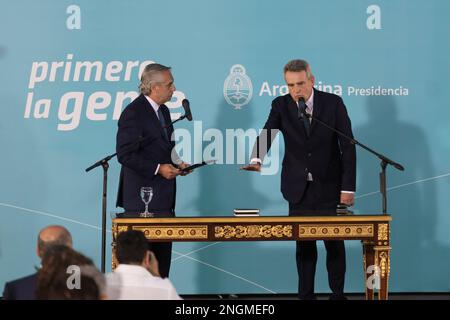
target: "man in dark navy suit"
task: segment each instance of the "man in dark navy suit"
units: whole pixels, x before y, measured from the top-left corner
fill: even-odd
[[[253,149],[251,164],[242,168],[249,171],[261,171],[261,161],[268,151],[275,134],[279,131],[283,134],[285,145],[285,154],[282,165],[281,180],[281,190],[284,197],[289,203],[289,215],[294,216],[317,215],[335,215],[338,203],[353,205],[356,180],[356,153],[354,145],[326,127],[303,115],[306,112],[353,138],[351,124],[344,102],[339,96],[314,89],[314,77],[308,63],[303,60],[291,60],[284,68],[284,77],[290,94],[273,99],[271,110],[263,131]],[[317,258],[316,241],[297,241],[296,257],[299,280],[299,299],[315,299],[314,282]],[[327,265],[329,285],[332,291],[331,299],[344,299],[344,285],[346,265],[345,260],[345,249],[343,241],[324,241],[327,253]]]
[[[142,187],[147,189],[152,188],[148,210],[155,217],[175,217],[176,176],[188,174],[180,170],[190,165],[181,161],[174,149],[175,145],[171,138],[174,130],[171,121],[169,109],[163,104],[170,100],[175,90],[174,80],[169,67],[154,63],[146,66],[141,77],[140,90],[141,94],[125,108],[119,119],[116,146],[119,161],[122,166],[120,174],[119,187],[116,206],[126,209],[119,217],[142,217],[145,210],[144,200],[149,200]],[[159,263],[160,274],[163,278],[169,276],[172,242],[160,242],[158,243],[149,243],[149,250],[153,251]]]
[[[51,246],[58,245],[64,245],[72,248],[72,238],[68,230],[62,226],[53,225],[45,227],[41,230],[38,236],[37,253],[38,257],[42,259],[45,253]],[[36,295],[35,293],[37,281],[37,273],[6,283],[3,292],[3,299],[8,300],[36,300]]]

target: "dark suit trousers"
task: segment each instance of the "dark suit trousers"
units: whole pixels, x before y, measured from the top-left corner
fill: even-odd
[[[297,241],[296,252],[296,260],[299,279],[298,288],[299,299],[315,299],[314,288],[317,254],[316,241]],[[308,182],[307,186],[300,202],[295,204],[289,203],[289,216],[323,216],[327,215],[331,216],[336,215],[336,207],[340,199],[323,199],[319,183],[315,182]],[[327,252],[326,263],[328,274],[328,282],[334,298],[338,298],[344,296],[344,286],[346,266],[344,241],[331,241],[324,240],[325,247]]]
[[[152,251],[155,255],[155,256],[158,261],[159,269],[160,274],[162,278],[168,278],[170,269],[171,261],[172,246],[172,242],[148,242],[148,249]]]

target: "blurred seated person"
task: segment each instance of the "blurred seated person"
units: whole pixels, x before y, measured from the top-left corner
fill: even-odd
[[[56,225],[52,225],[44,228],[39,232],[37,244],[37,256],[41,259],[49,247],[56,245],[64,245],[72,248],[72,237],[68,230],[62,226]],[[3,299],[8,300],[35,300],[36,296],[35,294],[37,278],[37,272],[28,276],[6,283],[3,292]]]
[[[38,273],[36,296],[38,300],[95,300],[106,299],[105,288],[106,283],[104,275],[96,268],[91,259],[87,258],[82,254],[66,246],[51,246],[44,255],[42,262],[42,267]]]

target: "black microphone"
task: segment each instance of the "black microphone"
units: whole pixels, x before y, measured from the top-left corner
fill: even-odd
[[[302,97],[301,96],[298,102],[298,119],[303,119],[306,115],[306,108],[305,99]]]
[[[182,102],[182,106],[185,112],[185,117],[189,120],[187,121],[192,121],[192,114],[190,108],[190,104],[189,100],[185,99],[183,99]]]
[[[183,99],[182,102],[182,106],[185,112],[185,114],[169,124],[163,127],[165,129],[171,126],[175,123],[186,118],[188,121],[192,121],[192,114],[190,108],[190,104],[188,100],[187,99]]]

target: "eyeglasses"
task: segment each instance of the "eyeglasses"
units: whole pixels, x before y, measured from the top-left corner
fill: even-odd
[[[174,82],[171,82],[167,83],[158,83],[158,85],[163,86],[169,89],[170,88],[174,86]]]

